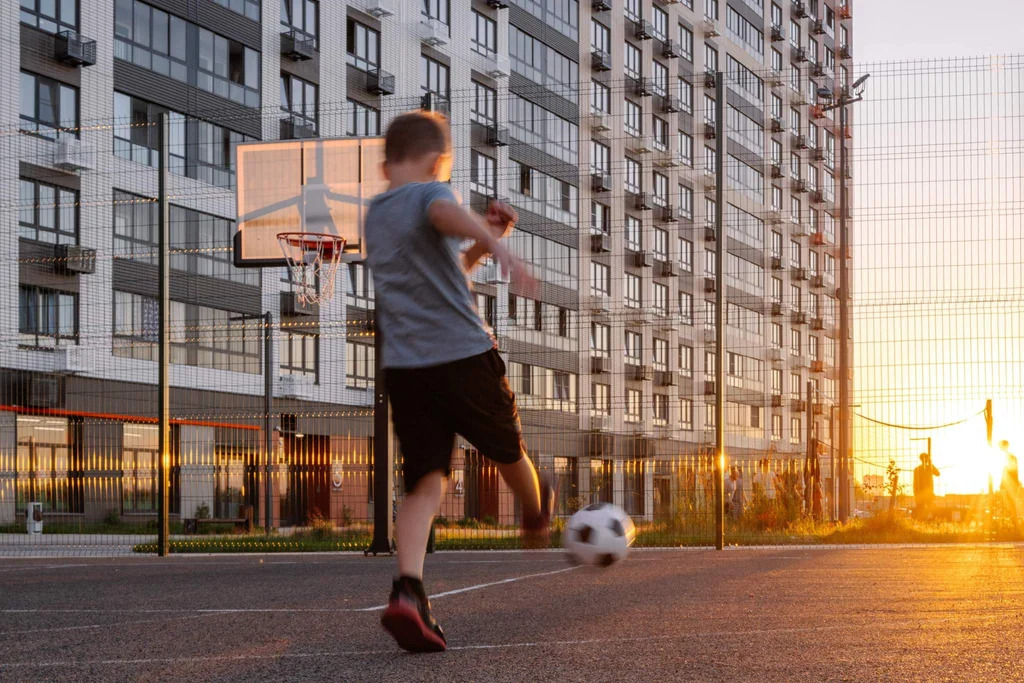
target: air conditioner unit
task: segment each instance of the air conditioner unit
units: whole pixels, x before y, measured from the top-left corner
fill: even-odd
[[[717,136],[717,130],[715,125],[709,122],[704,122],[704,137],[707,139],[715,139]]]
[[[397,0],[363,0],[363,10],[368,14],[379,19],[394,15],[396,11]]]
[[[493,9],[507,9],[510,5],[504,0],[486,0],[489,7]]]
[[[808,61],[807,53],[805,48],[799,47],[793,49],[792,58],[794,62],[799,62]]]
[[[781,363],[784,359],[784,354],[782,348],[774,347],[769,350],[769,360],[774,363]]]
[[[664,168],[673,168],[679,166],[681,162],[678,155],[668,152],[664,152],[655,158],[655,165]]]
[[[642,20],[635,23],[634,38],[641,40],[647,40],[652,38],[654,31],[652,23],[646,20]]]
[[[802,179],[797,178],[792,181],[791,186],[791,191],[797,193],[803,193],[807,192],[807,186],[806,182]]]
[[[714,242],[716,239],[716,230],[713,225],[709,225],[704,227],[704,242]]]
[[[589,298],[589,307],[591,312],[595,314],[606,314],[610,312],[610,308],[609,297],[602,295],[591,295]]]
[[[504,273],[499,263],[493,261],[486,264],[484,271],[485,282],[492,285],[505,284],[509,283],[509,279],[508,274]]]
[[[590,114],[590,126],[592,131],[599,132],[607,132],[611,130],[611,128],[608,124],[608,117],[603,113],[595,113]]]
[[[651,84],[649,79],[645,77],[639,77],[641,78],[634,79],[633,92],[636,96],[644,97],[649,96],[652,94]]]
[[[611,237],[608,233],[600,232],[596,234],[592,233],[591,236],[591,253],[606,253],[611,251]]]
[[[717,189],[717,178],[715,173],[707,169],[706,168],[704,175],[704,187],[706,192],[715,192]]]
[[[783,397],[778,394],[773,394],[770,399],[771,403],[771,407],[776,408],[781,408],[783,404]]]
[[[782,87],[785,83],[782,73],[778,70],[772,69],[769,73],[768,78],[770,87],[779,88],[777,87]]]
[[[315,384],[313,375],[297,374],[287,374],[279,376],[277,396],[282,398],[303,399],[310,399],[313,395]]]
[[[704,75],[704,87],[709,90],[712,90],[716,88],[716,73],[711,70],[705,70]]]
[[[659,207],[658,220],[665,223],[672,222],[677,222],[677,218],[673,206],[669,204]]]
[[[591,177],[591,189],[595,192],[609,192],[612,188],[612,178],[610,174],[594,173]]]
[[[662,313],[658,313],[657,317],[658,327],[659,330],[665,332],[670,332],[675,330],[678,326],[680,324],[678,316],[672,314],[666,315]]]
[[[794,0],[792,3],[791,13],[792,13],[794,17],[799,19],[807,17],[807,9],[805,3],[801,0]]]
[[[647,381],[652,379],[652,375],[650,366],[644,365],[638,365],[634,366],[629,366],[632,372],[632,379],[635,381]]]
[[[708,18],[704,18],[702,25],[705,36],[710,38],[719,36],[720,35],[717,29],[716,24],[713,19]]]
[[[670,259],[665,261],[660,262],[658,277],[676,277],[678,274],[678,269],[676,263]]]
[[[96,41],[85,37],[74,31],[66,30],[57,33],[54,37],[54,58],[61,63],[73,66],[91,66],[96,64],[97,58]]]
[[[809,279],[809,270],[805,267],[799,267],[795,269],[795,276],[797,280],[805,281]]]
[[[810,368],[811,372],[816,373],[823,373],[825,368],[824,361],[820,360],[812,360],[810,364]]]
[[[608,430],[610,425],[610,420],[608,415],[590,415],[590,427],[592,431],[604,432]]]
[[[610,11],[612,8],[611,0],[592,0],[592,11],[597,12]]]
[[[812,76],[817,77],[823,77],[827,75],[827,70],[822,62],[814,62],[812,65]]]
[[[507,128],[498,126],[489,126],[487,134],[487,141],[489,145],[497,147],[507,146],[509,143],[509,132]]]
[[[716,393],[716,383],[713,381],[704,381],[704,392],[705,396],[714,396]]]
[[[781,164],[777,163],[773,163],[770,167],[770,176],[774,179],[778,179],[783,177],[783,173],[782,169]]]
[[[280,307],[282,316],[303,317],[319,317],[319,304],[307,301],[302,301],[298,293],[290,291],[280,292]]]
[[[592,374],[604,374],[610,372],[610,359],[603,356],[591,356],[591,368],[590,370]]]
[[[717,339],[716,330],[713,328],[705,328],[704,337],[705,345],[711,345],[715,344]]]
[[[610,71],[612,68],[612,60],[610,54],[601,50],[593,50],[591,53],[591,66],[592,70],[600,72]]]
[[[782,221],[782,212],[776,209],[773,209],[768,211],[766,215],[766,219],[769,223],[779,225]]]
[[[432,17],[422,17],[420,23],[420,36],[421,42],[429,46],[434,47],[442,46],[448,43],[450,35],[448,26],[437,19]]]
[[[394,95],[396,88],[394,75],[384,71],[377,69],[366,73],[366,89],[369,93],[380,96],[387,95]]]
[[[91,144],[72,137],[62,136],[56,145],[53,162],[53,166],[69,171],[75,171],[92,170],[96,168],[96,154]]]
[[[85,373],[96,370],[97,355],[94,348],[74,345],[72,346],[60,346],[54,349],[54,372],[62,374],[72,374]]]
[[[785,308],[782,302],[776,301],[771,304],[770,314],[774,317],[779,317],[785,315]]]
[[[772,116],[770,122],[770,133],[781,133],[785,130],[783,121],[780,117]]]
[[[716,277],[704,277],[704,293],[712,293],[716,292]]]
[[[786,37],[781,27],[773,25],[770,29],[770,42],[782,42],[786,40]]]
[[[827,242],[826,235],[823,231],[820,231],[812,233],[811,238],[811,244],[815,246],[824,246]]]
[[[634,209],[638,211],[643,211],[650,210],[651,206],[648,201],[646,192],[641,192],[635,195]]]
[[[816,317],[811,319],[810,326],[812,330],[817,331],[823,331],[825,326],[823,318]]]
[[[650,315],[647,309],[639,308],[633,308],[631,309],[627,309],[626,316],[626,325],[641,327],[650,323]]]
[[[836,10],[837,14],[840,19],[850,19],[852,16],[852,12],[850,6],[847,4],[841,4]]]
[[[806,313],[802,311],[797,310],[792,313],[791,320],[792,325],[801,325],[806,324],[807,320]]]
[[[683,54],[679,44],[676,41],[670,40],[663,44],[662,51],[661,53],[664,58],[671,59],[680,57]]]
[[[812,23],[811,28],[811,32],[816,35],[820,35],[825,33],[825,30],[823,22],[821,19],[815,19]]]
[[[792,236],[797,237],[802,237],[810,234],[809,228],[805,223],[801,223],[797,218],[790,216],[791,226],[790,231]]]
[[[630,137],[627,142],[627,148],[631,151],[637,154],[646,154],[653,151],[652,140],[647,136]]]
[[[681,111],[682,105],[680,98],[675,95],[668,95],[662,99],[662,111],[666,113],[675,113]]]
[[[54,272],[73,275],[78,274],[91,274],[95,272],[96,264],[96,249],[68,244],[59,244],[54,246]]]
[[[839,58],[844,60],[852,58],[852,48],[848,45],[844,46],[841,46],[837,52]]]
[[[491,78],[498,79],[508,78],[510,70],[510,62],[507,56],[500,54],[496,54],[486,61],[489,63],[483,65],[482,71]]]
[[[802,412],[806,411],[806,402],[801,399],[791,399],[791,407],[793,411],[798,412]]]
[[[281,51],[282,55],[294,61],[301,61],[310,60],[314,58],[316,54],[316,42],[314,38],[303,32],[295,30],[285,32],[281,33],[280,41]]]
[[[777,256],[772,256],[770,262],[770,266],[771,270],[782,270],[783,266],[783,262],[781,257]]]
[[[648,251],[639,251],[634,253],[634,267],[653,267],[653,255]]]
[[[677,378],[676,373],[670,371],[666,371],[661,374],[661,386],[671,387],[677,385]]]

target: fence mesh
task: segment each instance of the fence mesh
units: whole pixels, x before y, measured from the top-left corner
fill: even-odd
[[[588,139],[635,149],[638,138],[617,125],[599,135],[584,121],[558,141],[579,164],[579,188],[543,175],[566,165],[549,156],[532,169],[478,140],[469,113],[474,93],[453,90],[450,102],[456,158],[453,183],[476,209],[492,194],[507,198],[526,218],[510,242],[542,281],[540,302],[503,283],[488,262],[472,276],[480,312],[494,329],[519,401],[529,454],[558,489],[556,532],[571,513],[593,502],[614,502],[635,519],[638,546],[713,545],[714,395],[726,391],[726,544],[1016,539],[1018,500],[1009,454],[1023,436],[1020,425],[1022,81],[1020,56],[859,65],[869,77],[862,101],[849,105],[850,254],[838,252],[840,130],[836,112],[797,108],[809,79],[771,87],[757,116],[727,108],[726,214],[727,264],[713,259],[713,140],[696,129],[713,118],[712,83],[695,78],[692,111],[679,114],[681,133],[640,153],[642,182],[629,161],[609,160],[610,193],[589,187],[602,162]],[[137,106],[131,116],[58,130],[30,120],[0,134],[5,305],[0,313],[3,400],[0,404],[0,555],[155,552],[158,526],[156,180],[153,124]],[[366,549],[373,535],[374,497],[374,313],[372,275],[360,264],[344,265],[334,300],[312,312],[287,306],[292,289],[285,269],[241,270],[232,265],[234,200],[230,148],[242,135],[210,143],[200,120],[184,117],[171,154],[171,431],[169,505],[173,551]],[[432,541],[437,549],[516,547],[520,509],[496,470],[473,444],[459,440]],[[852,522],[839,525],[837,272],[845,255],[852,271]],[[715,383],[713,298],[718,286],[727,287],[726,372],[724,387]],[[53,168],[71,138],[85,141],[94,159],[79,174]],[[271,451],[265,447],[264,332],[272,335]],[[936,500],[914,495],[922,453],[931,453]],[[497,109],[508,112],[513,149],[532,140],[505,96]],[[400,445],[389,438],[395,466],[391,510],[403,500]],[[420,103],[393,99],[381,112],[384,121]],[[320,102],[322,116],[349,116],[344,103]],[[727,74],[728,93],[751,85]],[[787,106],[776,112],[769,96],[777,91]],[[636,84],[613,83],[618,96]],[[281,115],[267,112],[267,130]]]

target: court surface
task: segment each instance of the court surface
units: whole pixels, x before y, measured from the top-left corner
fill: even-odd
[[[331,680],[335,681],[426,680],[734,680],[1024,679],[1024,547],[983,547],[835,549],[760,549],[635,551],[625,563],[609,570],[571,569],[557,553],[443,553],[428,557],[428,582],[436,614],[449,635],[450,651],[431,655],[404,655],[381,631],[378,620],[394,566],[393,558],[364,558],[360,555],[288,555],[149,558],[0,560],[0,680]]]

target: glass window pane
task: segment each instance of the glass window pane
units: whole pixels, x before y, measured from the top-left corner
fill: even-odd
[[[152,15],[152,46],[155,51],[165,54],[168,52],[168,15],[164,12],[157,10],[153,10]]]
[[[60,101],[59,105],[60,121],[59,120],[60,127],[68,130],[74,135],[78,135],[78,115],[77,90],[67,86],[60,86]]]
[[[140,3],[135,3],[134,8],[134,34],[133,38],[135,43],[146,46],[150,46],[150,16],[151,8],[147,5]]]
[[[39,185],[39,226],[52,229],[55,224],[55,191],[53,187],[43,185]]]
[[[36,102],[36,81],[35,77],[22,71],[20,80],[21,84],[20,92],[21,104],[20,114],[24,117],[35,119],[37,113]]]

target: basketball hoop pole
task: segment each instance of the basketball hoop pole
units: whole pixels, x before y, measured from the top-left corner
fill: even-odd
[[[381,367],[382,351],[382,334],[379,325],[374,322],[375,372],[374,376],[373,453],[373,486],[374,500],[373,523],[373,538],[367,553],[378,554],[388,554],[392,552],[391,541],[393,534],[392,498],[394,490],[394,470],[390,456],[390,409],[385,380],[385,370]]]

